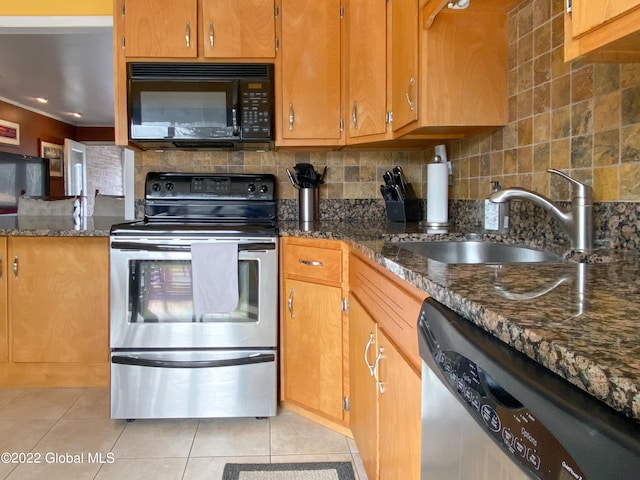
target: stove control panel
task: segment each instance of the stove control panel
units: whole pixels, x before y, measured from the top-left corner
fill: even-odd
[[[160,200],[212,200],[275,201],[276,180],[274,175],[268,174],[208,174],[156,173],[152,172],[147,175],[145,191],[145,197],[147,201]]]

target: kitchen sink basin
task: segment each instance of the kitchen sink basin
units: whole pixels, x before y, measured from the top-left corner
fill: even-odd
[[[506,244],[477,241],[419,241],[415,242],[396,242],[394,245],[436,261],[448,264],[491,264],[524,263],[559,262],[563,261],[560,256],[547,252],[520,246]]]

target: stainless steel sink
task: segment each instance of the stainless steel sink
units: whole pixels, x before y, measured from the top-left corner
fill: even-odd
[[[477,241],[419,241],[417,242],[395,242],[394,245],[400,248],[409,250],[419,255],[447,264],[491,264],[559,262],[565,261],[560,257],[554,254],[525,247],[506,244]]]

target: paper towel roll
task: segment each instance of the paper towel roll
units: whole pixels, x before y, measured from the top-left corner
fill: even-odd
[[[427,182],[427,224],[437,224],[446,225],[448,222],[448,168],[446,163],[430,163],[427,172],[428,177]]]

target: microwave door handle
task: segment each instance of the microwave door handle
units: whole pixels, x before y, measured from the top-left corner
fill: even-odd
[[[239,131],[237,115],[237,109],[233,107],[232,112],[232,121],[233,133],[236,137],[237,136],[239,135]]]

